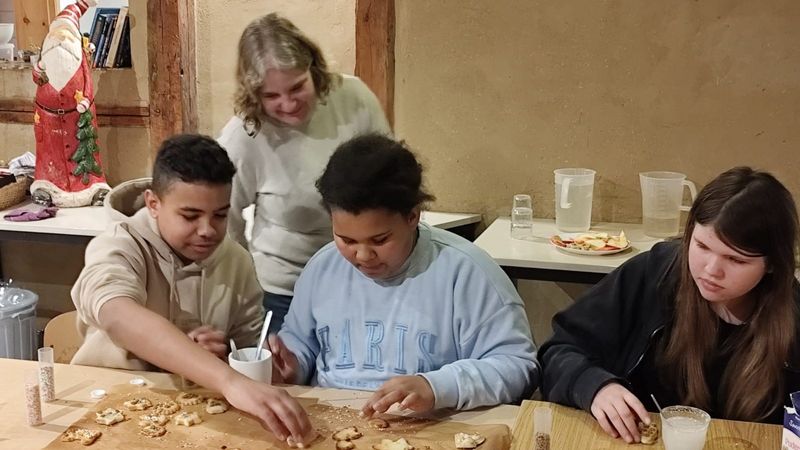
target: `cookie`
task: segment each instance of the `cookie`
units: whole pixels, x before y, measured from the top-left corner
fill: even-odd
[[[182,412],[177,415],[173,419],[175,424],[178,425],[190,427],[191,426],[202,423],[202,420],[198,414],[193,412]]]
[[[349,441],[357,439],[362,437],[363,435],[355,426],[351,426],[346,428],[340,429],[335,432],[332,437],[336,441]]]
[[[378,418],[373,418],[368,421],[368,425],[373,428],[378,429],[384,429],[389,427],[389,423],[386,420]]]
[[[288,436],[286,439],[287,446],[291,448],[306,448],[306,445],[310,445],[322,436],[315,430],[311,430],[308,435],[306,435],[303,442],[297,442],[293,436]]]
[[[149,425],[154,424],[159,426],[163,426],[167,423],[169,419],[166,415],[160,414],[147,414],[140,416],[139,425],[143,427]]]
[[[151,423],[151,424],[141,427],[140,434],[149,437],[158,437],[162,436],[166,433],[166,429],[162,426]]]
[[[659,430],[657,425],[651,421],[651,425],[646,425],[642,422],[638,422],[638,427],[642,444],[648,445],[652,445],[656,443],[658,439],[659,435]]]
[[[383,439],[380,444],[372,445],[373,450],[415,450],[404,438],[400,438],[399,440],[393,441],[389,439]]]
[[[472,449],[476,448],[480,445],[485,441],[485,437],[478,434],[456,433],[454,436],[455,446],[458,449]]]
[[[205,400],[202,396],[192,393],[180,392],[176,398],[176,402],[183,406],[197,405],[201,403]]]
[[[211,398],[207,400],[205,409],[208,414],[220,414],[226,412],[229,408],[228,403],[222,400]]]
[[[134,399],[126,401],[122,404],[129,410],[134,411],[140,411],[145,410],[152,407],[152,403],[146,398],[134,398]]]
[[[165,415],[169,416],[179,411],[182,407],[177,403],[171,400],[169,401],[156,404],[151,412],[152,414]]]
[[[336,450],[352,450],[356,448],[355,444],[353,442],[349,441],[336,441]]]
[[[80,441],[82,445],[87,446],[92,445],[102,434],[100,431],[85,429],[86,428],[70,427],[61,435],[61,441],[64,442]]]
[[[110,426],[125,420],[124,414],[120,411],[112,408],[108,408],[103,411],[96,414],[95,422],[99,424]]]

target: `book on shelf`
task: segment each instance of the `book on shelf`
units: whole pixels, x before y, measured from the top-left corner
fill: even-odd
[[[107,57],[110,46],[113,33],[117,20],[117,15],[109,15],[106,21],[107,25],[104,29],[101,48],[99,51],[96,51],[95,63],[95,67],[104,67],[105,61]]]
[[[113,33],[105,59],[103,66],[108,68],[113,67],[118,54],[120,42],[124,31],[125,25],[127,19],[128,7],[121,7],[117,16]]]
[[[132,67],[131,49],[130,28],[130,16],[127,16],[124,21],[122,37],[121,37],[117,56],[114,62],[114,67]]]
[[[106,20],[106,16],[96,16],[93,23],[90,33],[90,42],[94,45],[95,49],[97,49],[104,25]]]
[[[90,34],[90,42],[95,46],[92,68],[131,67],[130,48],[130,19],[128,7],[105,7],[107,8],[96,8]]]

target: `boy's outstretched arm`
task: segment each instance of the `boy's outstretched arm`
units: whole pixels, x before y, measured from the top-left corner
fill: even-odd
[[[273,432],[279,440],[284,440],[290,436],[297,442],[307,442],[313,431],[306,413],[302,407],[282,389],[256,382],[238,373],[222,361],[190,340],[186,335],[164,318],[128,298],[118,297],[104,303],[99,311],[99,325],[111,338],[114,342],[154,365],[187,378],[205,387],[221,392],[233,406],[258,418],[264,427]]]

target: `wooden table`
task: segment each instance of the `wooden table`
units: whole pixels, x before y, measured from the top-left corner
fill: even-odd
[[[37,362],[0,358],[0,370],[2,386],[0,390],[0,449],[29,449],[42,448],[58,436],[71,424],[83,416],[95,402],[89,395],[91,390],[101,388],[108,390],[112,385],[127,384],[134,376],[141,376],[157,388],[180,389],[180,378],[170,374],[151,372],[136,372],[84,366],[55,364],[56,402],[43,405],[43,417],[45,424],[37,427],[27,426],[24,393],[24,382],[26,374],[36,370]],[[287,386],[289,393],[297,397],[318,398],[324,403],[334,406],[344,406],[360,408],[372,392],[321,388],[305,386]],[[494,408],[456,413],[438,412],[436,418],[474,424],[503,424],[512,427],[520,408],[516,406],[503,405]]]
[[[499,217],[475,241],[476,245],[486,251],[508,274],[510,278],[584,283],[595,283],[630,258],[649,249],[662,239],[645,236],[642,224],[598,223],[592,225],[591,230],[617,234],[623,229],[631,244],[631,248],[618,254],[599,256],[590,256],[571,254],[557,249],[549,241],[550,237],[560,233],[556,227],[554,219],[534,219],[533,234],[530,238],[523,240],[510,238],[510,219],[506,217]]]
[[[524,401],[513,429],[512,450],[533,450],[532,441],[534,433],[532,420],[534,408],[543,406],[553,408],[553,420],[551,438],[551,449],[588,449],[595,450],[640,448],[645,449],[664,449],[662,438],[653,446],[640,444],[632,445],[626,444],[623,440],[610,437],[600,427],[591,415],[583,411],[546,402],[534,401]],[[704,450],[736,450],[759,449],[767,450],[780,448],[782,427],[778,425],[774,425],[713,419],[709,427]],[[653,413],[653,419],[658,423],[658,415]]]

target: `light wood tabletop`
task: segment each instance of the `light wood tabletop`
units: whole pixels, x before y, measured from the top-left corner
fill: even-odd
[[[660,436],[655,445],[633,444],[626,444],[623,440],[610,437],[600,427],[592,416],[584,411],[546,402],[536,401],[524,401],[513,430],[512,450],[532,450],[534,433],[533,424],[533,414],[536,407],[551,407],[553,420],[550,445],[550,449],[584,449],[599,450],[639,448],[646,449],[664,449],[662,438]],[[782,427],[778,425],[712,419],[706,439],[704,450],[736,450],[759,449],[767,450],[780,448]],[[660,424],[657,414],[652,414],[653,420]]]
[[[97,401],[90,398],[90,392],[95,389],[109,390],[114,385],[127,384],[135,377],[144,378],[150,387],[181,390],[181,378],[167,373],[147,372],[135,372],[113,369],[61,364],[55,364],[55,381],[56,401],[42,404],[43,425],[34,427],[27,425],[24,385],[27,374],[36,372],[37,362],[0,358],[0,370],[3,385],[0,391],[0,449],[35,449],[45,447],[94,406]],[[520,410],[518,406],[502,405],[497,407],[463,412],[441,411],[432,417],[446,421],[454,421],[476,425],[491,424],[502,424],[512,427]],[[371,392],[300,386],[286,386],[287,391],[295,397],[314,398],[325,404],[340,407],[360,408],[372,394]]]

